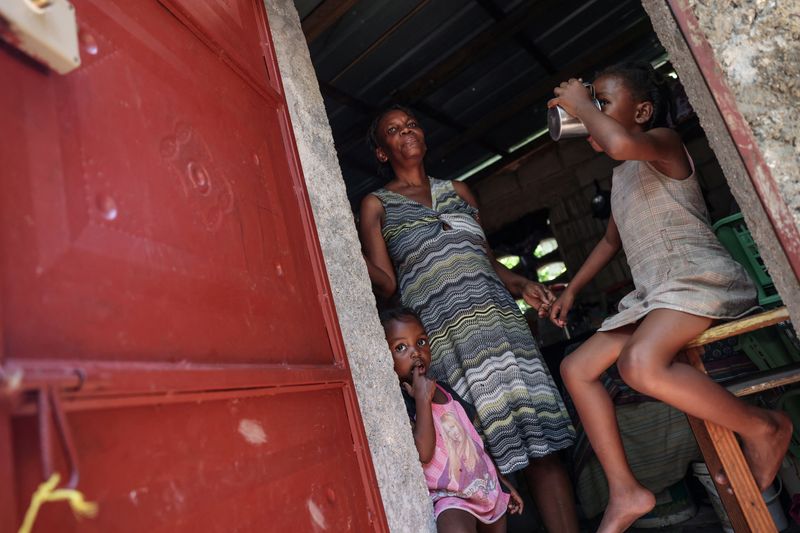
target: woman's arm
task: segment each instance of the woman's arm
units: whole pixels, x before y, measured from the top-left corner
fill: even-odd
[[[576,296],[584,286],[596,276],[620,250],[621,242],[618,229],[612,214],[609,221],[605,234],[595,247],[567,287],[553,305],[550,314],[551,320],[560,327],[565,327],[567,316]]]
[[[495,257],[487,241],[486,246],[486,252],[497,275],[511,295],[515,298],[522,298],[530,305],[539,311],[540,316],[546,316],[546,310],[555,299],[551,292],[542,285],[513,272],[499,262]],[[461,182],[453,181],[454,188],[461,198],[474,208],[480,210],[477,201],[467,185]]]
[[[379,199],[370,193],[362,200],[361,205],[359,227],[359,235],[368,269],[369,276],[375,291],[380,295],[386,298],[391,297],[395,292],[397,287],[393,264],[389,256],[385,241],[381,233],[382,219],[384,212],[383,207]]]

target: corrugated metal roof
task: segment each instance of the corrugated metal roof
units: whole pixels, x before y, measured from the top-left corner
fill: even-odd
[[[545,105],[556,82],[575,74],[589,79],[595,71],[620,60],[639,59],[654,61],[664,54],[639,0],[295,0],[304,28],[329,117],[350,200],[356,205],[362,196],[385,182],[375,171],[377,165],[364,140],[373,113],[391,103],[400,102],[416,110],[425,130],[429,148],[426,167],[431,175],[452,180],[492,157],[500,160],[469,179],[480,179],[525,153],[534,143],[515,147],[545,127]]]

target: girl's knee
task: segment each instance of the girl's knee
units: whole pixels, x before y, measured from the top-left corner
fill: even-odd
[[[652,355],[647,347],[639,343],[634,343],[627,346],[623,349],[617,362],[617,365],[620,376],[627,385],[640,392],[647,393],[647,390],[651,389],[658,372],[658,370],[653,363]]]
[[[563,381],[568,388],[575,382],[580,380],[582,376],[580,376],[580,365],[574,353],[563,358],[560,364],[560,373]]]

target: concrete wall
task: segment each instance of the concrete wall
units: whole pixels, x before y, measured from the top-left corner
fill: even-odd
[[[350,209],[323,102],[297,12],[291,0],[266,0],[269,21],[303,170],[336,307],[382,498],[391,531],[415,533],[435,530],[430,502],[388,349],[375,309],[375,304]]]
[[[789,0],[689,0],[690,5],[714,51],[726,82],[733,93],[738,107],[752,129],[762,153],[781,190],[783,196],[792,211],[796,224],[800,224],[800,115],[797,110],[800,99],[800,2]]]
[[[740,110],[755,133],[758,148],[766,159],[782,193],[782,200],[792,209],[795,220],[800,224],[799,158],[797,102],[800,95],[800,82],[798,58],[800,34],[796,3],[771,0],[689,0],[721,67],[726,82],[733,92]],[[800,287],[753,187],[746,170],[717,107],[666,2],[662,0],[644,0],[643,5],[683,84],[723,170],[734,197],[740,206],[762,256],[795,324],[800,323]]]

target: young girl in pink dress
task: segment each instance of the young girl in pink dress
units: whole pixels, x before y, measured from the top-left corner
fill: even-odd
[[[631,387],[698,418],[711,421],[737,433],[758,486],[762,491],[773,481],[791,438],[791,423],[784,413],[757,408],[741,401],[693,367],[673,360],[680,349],[719,319],[738,318],[756,305],[756,291],[747,275],[720,244],[709,225],[707,212],[692,162],[676,131],[658,126],[667,113],[664,83],[649,64],[621,64],[606,70],[593,83],[601,109],[596,108],[581,80],[571,79],[553,90],[556,96],[548,105],[559,105],[586,124],[590,146],[623,163],[614,169],[612,181],[612,214],[604,236],[551,309],[551,320],[562,327],[576,295],[623,247],[632,273],[635,289],[620,301],[619,313],[605,320],[598,332],[562,361],[561,373],[609,483],[609,502],[599,528],[599,533],[620,533],[655,505],[654,495],[636,480],[626,460],[611,400],[599,379],[602,373],[615,362],[624,381]],[[718,480],[725,482],[724,473],[715,473]]]
[[[431,356],[427,333],[414,312],[408,309],[389,309],[381,314],[381,319],[393,357],[395,370],[400,380],[413,430],[414,438],[433,505],[438,532],[463,531],[501,533],[506,531],[506,512],[522,513],[523,503],[518,493],[496,469],[467,413],[476,411],[471,405],[465,402],[446,384],[431,380],[426,374],[431,362]],[[502,483],[510,493],[503,492]]]

